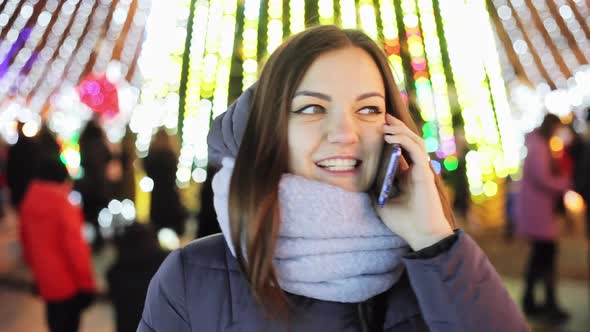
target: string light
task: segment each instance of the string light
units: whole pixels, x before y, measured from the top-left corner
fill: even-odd
[[[134,81],[140,78],[139,73],[143,74],[143,81],[141,85],[141,96],[137,105],[133,111],[129,125],[130,129],[137,134],[136,146],[139,157],[146,156],[154,129],[163,125],[172,130],[177,127],[178,111],[180,101],[178,92],[181,73],[181,64],[177,59],[182,56],[184,50],[186,27],[189,10],[187,0],[176,0],[172,3],[168,0],[153,0],[151,6],[151,11],[158,14],[149,15],[146,25],[146,38],[142,47],[142,52],[138,60],[138,68],[133,76]]]
[[[439,129],[437,122],[432,86],[429,78],[428,65],[424,52],[424,48],[416,4],[414,0],[402,0],[401,5],[405,30],[415,85],[415,89],[422,119],[426,122],[423,128],[423,135],[425,142],[426,148],[429,153],[435,152],[440,149],[440,144],[437,138]]]
[[[499,135],[495,124],[494,113],[486,79],[486,73],[482,61],[481,49],[486,50],[485,41],[481,40],[479,34],[464,34],[466,27],[479,31],[482,24],[490,24],[487,20],[483,21],[469,9],[466,4],[454,2],[440,2],[441,15],[445,29],[445,33],[452,70],[459,103],[462,109],[461,113],[465,124],[465,137],[468,143],[476,145],[477,149],[468,152],[466,156],[466,169],[470,190],[473,195],[486,194],[483,184],[495,178],[493,165],[496,159],[503,157],[499,142]],[[470,45],[469,51],[465,49],[464,44]]]
[[[342,27],[345,28],[357,28],[357,26],[355,0],[340,0],[341,17]]]
[[[420,19],[424,42],[426,57],[428,61],[428,69],[431,79],[434,101],[435,112],[433,121],[438,125],[440,146],[437,152],[439,158],[451,158],[443,163],[448,170],[450,170],[448,166],[453,167],[456,165],[451,161],[455,159],[456,149],[453,126],[448,94],[448,90],[438,35],[433,6],[431,0],[418,0],[417,2],[420,13]]]
[[[283,26],[282,22],[283,10],[283,0],[268,0],[268,14],[267,37],[267,51],[269,55],[281,44],[283,36]]]
[[[493,4],[500,18],[501,23],[509,38],[512,45],[520,45],[519,47],[515,48],[516,54],[526,73],[524,73],[531,82],[540,82],[544,81],[543,77],[536,65],[534,64],[532,55],[524,39],[523,33],[518,26],[516,22],[516,18],[519,15],[511,9],[506,0],[492,0]]]
[[[318,0],[318,8],[319,20],[320,24],[324,25],[329,24],[334,24],[334,4],[333,0]],[[302,19],[301,20],[303,24],[304,13],[305,15],[304,8],[304,1],[291,0],[290,3],[293,4],[298,4]],[[294,33],[301,30],[294,30],[292,27],[291,32]],[[304,25],[302,24],[297,27],[298,28]]]
[[[71,62],[67,70],[66,76],[66,80],[74,84],[78,83],[82,74],[99,39],[99,37],[103,27],[105,18],[107,17],[112,0],[100,0],[98,6],[94,11],[91,17],[89,28],[83,41],[79,48],[76,51],[74,57],[74,61]]]
[[[384,45],[385,51],[392,66],[397,85],[400,90],[405,90],[405,77],[401,54],[401,48],[399,38],[395,8],[391,1],[381,0],[379,2],[380,6],[381,22],[382,20],[383,27],[382,34],[383,32]]]
[[[260,2],[257,0],[245,0],[244,7],[244,24],[242,36],[242,52],[243,66],[242,64],[243,71],[242,90],[245,90],[257,80],[258,65],[257,58],[258,34],[258,26],[260,6]]]
[[[359,5],[359,12],[361,28],[366,34],[374,40],[376,40],[378,36],[377,33],[376,17],[374,5],[372,0],[360,0]]]
[[[15,57],[13,62],[4,76],[0,78],[0,100],[2,100],[12,85],[17,83],[15,80],[25,66],[34,57],[33,53],[40,41],[51,19],[51,12],[49,12],[49,8],[57,6],[57,0],[47,1],[44,7],[37,18],[36,24],[34,25],[29,37],[22,48]]]
[[[92,71],[100,73],[105,72],[108,63],[112,56],[113,49],[117,40],[120,38],[119,36],[123,29],[123,27],[127,18],[129,10],[132,0],[119,0],[112,14],[112,16],[105,38],[102,40],[100,49],[96,58]]]
[[[586,36],[579,23],[574,16],[572,7],[570,7],[566,0],[556,0],[555,5],[558,9],[560,15],[563,19],[567,27],[573,36],[575,41],[578,45],[579,50],[583,53],[584,59],[587,64],[590,58],[590,42]]]
[[[476,19],[475,20],[482,23],[474,27],[477,31],[480,52],[488,79],[491,94],[493,101],[493,108],[495,112],[495,119],[498,123],[497,128],[488,127],[492,131],[498,132],[501,138],[501,146],[502,158],[494,158],[495,163],[494,166],[497,175],[501,177],[516,173],[520,164],[519,151],[524,145],[522,137],[517,136],[515,128],[512,122],[512,118],[506,90],[506,84],[502,77],[502,71],[497,51],[498,45],[495,41],[494,33],[486,7],[484,2],[472,2],[469,9]],[[482,117],[480,121],[494,121],[494,115],[490,112],[487,117]]]
[[[561,32],[560,28],[558,26],[544,1],[533,1],[532,3],[543,22],[544,27],[556,47],[558,48],[565,63],[570,68],[577,68],[580,64],[574,54],[567,40]],[[565,80],[556,81],[557,87],[565,87]]]
[[[72,25],[60,47],[56,50],[59,55],[53,59],[48,67],[49,71],[45,75],[46,79],[42,81],[32,98],[31,105],[33,109],[38,109],[46,103],[48,98],[53,92],[56,86],[61,83],[61,78],[74,49],[77,45],[84,28],[88,22],[88,18],[94,5],[94,0],[82,2],[73,19]]]
[[[31,70],[19,88],[19,94],[22,96],[28,96],[29,94],[38,83],[44,74],[47,64],[51,60],[58,49],[59,43],[67,26],[73,17],[71,15],[74,11],[79,0],[69,0],[62,5],[61,9],[57,15],[57,19],[53,25],[49,35],[47,36],[45,44],[42,50],[39,52],[39,56]],[[45,93],[44,91],[35,90],[38,96],[31,99],[30,106],[31,110],[38,113],[43,106],[45,100],[42,100]],[[55,78],[48,77],[48,80],[55,79]]]
[[[137,49],[141,42],[150,8],[151,0],[138,0],[137,6],[133,17],[131,26],[126,35],[125,42],[121,51],[120,58],[121,67],[120,71],[122,77],[126,77],[129,69],[131,66],[136,54]]]

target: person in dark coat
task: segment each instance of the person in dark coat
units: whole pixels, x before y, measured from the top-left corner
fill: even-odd
[[[468,234],[454,227],[454,220],[440,181],[430,166],[427,152],[395,83],[385,54],[371,38],[358,30],[343,30],[334,26],[321,26],[306,30],[290,38],[271,55],[255,85],[251,87],[223,114],[215,119],[208,137],[209,161],[222,168],[213,179],[214,203],[222,233],[200,239],[170,254],[150,283],[139,332],[180,331],[390,331],[529,331],[526,322],[485,255]],[[374,181],[380,165],[381,150],[395,143],[402,147],[405,156],[398,173],[401,193],[379,208],[372,192],[382,184]]]
[[[176,174],[178,161],[178,157],[173,148],[169,137],[165,130],[161,129],[155,135],[149,149],[148,155],[143,161],[144,168],[146,175],[152,179],[154,183],[153,189],[151,193],[150,218],[157,232],[163,228],[169,228],[175,231],[179,237],[183,235],[185,231],[185,222],[187,217],[187,213],[181,201],[180,196],[176,182]]]
[[[104,240],[101,234],[98,222],[98,216],[100,211],[107,206],[111,199],[111,191],[110,184],[106,175],[107,166],[112,157],[104,131],[95,117],[86,124],[80,135],[79,141],[81,166],[83,170],[83,176],[75,184],[75,189],[81,193],[83,205],[83,209],[85,220],[91,224],[95,231],[96,237],[93,243],[93,249],[96,251],[101,249],[104,244]]]
[[[135,223],[125,229],[121,235],[116,236],[115,240],[118,256],[116,260],[107,272],[107,279],[110,295],[115,309],[116,319],[116,332],[128,332],[135,331],[139,323],[148,286],[151,279],[168,254],[169,253],[160,247],[155,231],[149,224]]]

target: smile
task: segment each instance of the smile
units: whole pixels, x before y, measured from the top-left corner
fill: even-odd
[[[362,163],[362,161],[356,159],[350,158],[329,158],[316,162],[317,166],[331,173],[348,173],[352,172],[356,173],[356,171]]]

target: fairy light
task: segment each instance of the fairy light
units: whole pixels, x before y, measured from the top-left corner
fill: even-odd
[[[340,0],[341,18],[343,28],[357,28],[356,13],[355,0]]]
[[[100,49],[97,56],[96,60],[92,69],[93,72],[103,72],[105,71],[109,60],[111,59],[114,46],[120,35],[128,15],[128,14],[132,0],[119,0],[113,12],[105,38],[102,40]]]
[[[180,101],[178,92],[181,72],[181,64],[177,59],[182,56],[184,51],[186,24],[189,12],[187,1],[183,0],[153,0],[151,4],[151,11],[154,15],[149,15],[146,25],[146,36],[135,72],[132,77],[133,84],[137,84],[142,74],[141,94],[139,102],[133,111],[129,124],[130,129],[137,135],[136,145],[138,156],[146,156],[154,129],[163,125],[172,130],[176,128]]]
[[[393,68],[393,72],[398,86],[400,90],[405,90],[405,76],[401,55],[401,48],[399,38],[399,32],[397,26],[397,21],[393,2],[384,0],[379,0],[381,19],[383,26],[382,30],[384,42],[384,49]]]
[[[55,52],[57,51],[59,42],[67,25],[73,17],[70,16],[74,11],[78,0],[69,0],[63,4],[59,12],[50,32],[46,38],[45,44],[31,70],[19,87],[19,94],[22,96],[28,96],[29,94],[38,83],[42,77],[46,68],[47,63],[52,59]],[[33,111],[38,112],[43,105],[39,105],[41,100],[38,97],[36,101],[31,101]]]
[[[549,35],[552,41],[558,48],[565,63],[570,68],[575,68],[580,65],[571,48],[567,40],[561,32],[556,22],[544,1],[532,1],[532,3],[543,22],[543,26]],[[565,87],[565,80],[558,80],[556,83],[558,87]]]
[[[187,107],[191,107],[185,112],[189,117],[184,119],[185,127],[192,128],[187,131],[183,131],[183,145],[179,159],[179,165],[177,175],[178,182],[182,185],[190,181],[190,176],[194,159],[201,167],[206,167],[207,155],[207,147],[206,140],[209,127],[213,104],[211,100],[216,89],[217,83],[217,77],[220,59],[219,52],[221,45],[221,32],[219,28],[222,24],[223,20],[224,9],[222,1],[218,0],[209,2],[207,29],[205,40],[204,52],[199,54],[195,54],[196,60],[201,62],[200,74],[192,76],[189,79],[193,81],[189,84],[195,84],[194,80],[200,80],[200,95],[194,95],[191,104],[187,103]],[[195,23],[201,24],[201,22],[194,20]]]
[[[297,0],[289,0],[289,30],[291,34],[297,33],[305,29],[305,2]],[[320,1],[318,5],[320,6],[319,12],[320,18],[320,22],[322,22],[322,14],[326,15],[322,11],[322,1]]]
[[[51,0],[46,2],[44,7],[39,14],[28,39],[22,49],[18,53],[14,59],[13,63],[5,74],[0,80],[0,100],[2,100],[12,85],[17,83],[15,81],[18,76],[27,63],[32,60],[33,53],[40,41],[51,19],[51,13],[48,9],[57,7],[57,0]]]
[[[573,9],[567,2],[566,0],[556,0],[555,5],[558,9],[560,15],[563,19],[567,27],[570,31],[573,36],[576,43],[577,43],[580,50],[583,54],[585,58],[586,63],[590,60],[590,41],[586,37],[579,23],[574,16]]]
[[[442,53],[440,47],[432,2],[431,0],[418,0],[417,2],[420,13],[420,19],[426,54],[428,62],[428,69],[431,80],[434,100],[436,122],[439,128],[439,134],[440,146],[437,152],[438,158],[447,158],[454,157],[443,162],[448,171],[456,165],[452,160],[456,160],[456,149],[453,126],[448,94],[448,88],[443,64]]]
[[[111,5],[112,0],[101,0],[91,16],[89,27],[85,37],[80,46],[76,51],[74,57],[74,61],[72,61],[66,71],[66,80],[74,84],[78,83],[83,72],[97,43]]]
[[[369,36],[374,40],[376,40],[378,36],[377,29],[376,21],[376,17],[374,5],[372,0],[360,0],[359,5],[359,12],[361,29]]]
[[[131,66],[136,54],[136,52],[142,38],[150,8],[151,0],[138,0],[137,6],[133,17],[131,26],[126,35],[125,42],[121,51],[119,62],[121,63],[121,77],[126,77],[129,69]]]
[[[500,18],[501,23],[509,38],[513,46],[519,45],[514,48],[517,56],[525,71],[525,74],[531,82],[540,82],[544,81],[543,77],[538,67],[534,64],[532,55],[525,41],[523,33],[518,26],[516,22],[516,17],[519,17],[517,12],[513,11],[511,7],[508,4],[506,0],[493,0],[492,2]],[[521,4],[518,8],[522,8]]]
[[[180,151],[177,175],[177,181],[185,185],[190,179],[190,174],[195,154],[195,145],[202,136],[201,129],[205,122],[208,129],[209,122],[209,113],[203,114],[203,110],[200,107],[203,80],[205,48],[207,40],[207,27],[210,26],[209,7],[208,1],[204,0],[200,0],[195,3],[193,26],[188,29],[192,29],[189,65],[186,94],[186,99],[182,125],[182,147]],[[189,179],[184,176],[187,171],[189,174]],[[223,34],[228,34],[224,30]]]
[[[268,0],[268,17],[269,17],[267,29],[267,51],[269,55],[281,44],[283,36],[283,26],[282,22],[283,10],[283,0]]]
[[[318,8],[319,20],[320,24],[324,25],[329,24],[334,24],[334,4],[333,0],[318,0]],[[304,1],[290,0],[291,4],[298,4],[298,6],[301,6],[302,12],[304,18]],[[298,32],[292,29],[291,29],[292,32]]]
[[[513,5],[514,10],[516,15],[520,20],[525,30],[527,30],[522,32],[529,36],[530,43],[533,49],[540,57],[541,62],[546,70],[550,78],[554,83],[563,82],[565,77],[557,64],[555,55],[551,51],[532,17],[532,12],[526,5]],[[528,46],[523,38],[519,41],[513,42],[513,47],[517,53],[523,52]],[[530,64],[535,65],[531,57]]]
[[[243,75],[242,86],[242,90],[245,90],[257,80],[258,65],[257,58],[258,32],[258,26],[260,6],[260,1],[256,0],[245,0],[244,7],[244,26],[242,36]]]
[[[3,9],[2,13],[0,13],[0,34],[1,36],[3,32],[4,34],[4,29],[7,25],[10,19],[14,13],[20,1],[16,0],[11,0],[6,3],[6,4]],[[6,35],[7,41],[9,36],[7,33]],[[0,57],[0,60],[4,58]],[[15,38],[13,41],[16,40]]]
[[[234,50],[234,42],[236,26],[236,15],[237,7],[236,2],[225,2],[224,9],[224,13],[222,27],[223,33],[221,37],[221,46],[219,50],[220,61],[219,61],[213,105],[213,118],[215,118],[226,110],[228,102],[229,83],[230,77],[231,66]]]
[[[5,36],[5,41],[0,44],[0,64],[7,61],[7,57],[15,45],[21,34],[29,19],[33,13],[33,8],[38,0],[36,1],[28,1],[23,4],[18,15],[14,21],[11,27],[7,32]],[[13,14],[18,2],[15,3],[11,2],[7,4],[7,6],[11,5],[11,8],[5,8],[7,14],[10,13],[8,17],[9,17]]]
[[[584,24],[588,27],[590,27],[590,10],[589,6],[586,1],[582,0],[573,0],[574,3],[577,10],[580,14],[581,18],[584,19],[586,20],[581,23]]]
[[[65,70],[66,65],[71,57],[73,51],[76,47],[83,31],[88,22],[88,18],[94,5],[94,0],[89,0],[82,3],[77,11],[67,35],[58,50],[58,56],[53,60],[49,66],[49,70],[46,75],[46,79],[43,80],[38,89],[39,92],[35,93],[32,99],[31,104],[34,109],[41,107],[46,103],[48,98],[53,92],[56,86],[61,83],[61,78]]]
[[[461,113],[465,124],[465,136],[468,143],[475,144],[477,148],[469,152],[466,157],[466,169],[470,190],[473,195],[485,194],[484,183],[494,179],[494,160],[503,156],[499,147],[499,136],[490,99],[490,95],[486,81],[486,73],[482,61],[482,42],[478,33],[466,35],[464,32],[466,27],[473,29],[483,24],[489,24],[488,21],[481,22],[465,4],[453,2],[440,2],[441,15],[445,29],[445,33],[452,70],[459,103],[462,109]],[[472,47],[468,50],[463,47],[466,43]],[[465,40],[466,36],[470,36],[470,40]]]
[[[501,153],[502,158],[494,158],[496,175],[503,177],[509,174],[515,174],[518,170],[520,160],[518,151],[523,147],[524,143],[522,137],[517,136],[513,123],[504,81],[502,77],[502,70],[500,64],[500,60],[497,51],[498,45],[495,41],[494,33],[492,29],[492,24],[484,2],[472,2],[470,11],[475,18],[475,21],[483,23],[473,27],[477,30],[480,54],[482,55],[486,73],[488,77],[491,95],[494,102],[495,119],[497,120],[498,126],[493,128],[488,121],[494,121],[493,113],[489,112],[487,117],[480,119],[489,126],[490,130],[498,132],[501,138],[501,150],[496,150],[498,154]]]
[[[424,126],[423,135],[426,147],[428,153],[436,152],[441,147],[437,138],[439,129],[438,127],[432,87],[429,77],[427,61],[425,57],[421,30],[419,25],[420,21],[417,14],[416,2],[412,0],[402,0],[401,5],[409,53],[410,55],[416,93],[420,109],[421,118],[426,122]]]

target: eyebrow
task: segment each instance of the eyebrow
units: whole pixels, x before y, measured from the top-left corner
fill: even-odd
[[[303,91],[296,92],[294,97],[301,96],[309,96],[314,97],[328,101],[332,101],[332,97],[323,93],[311,91],[303,90]],[[356,102],[367,98],[374,97],[379,97],[385,99],[383,95],[377,92],[370,92],[359,95],[356,99]]]

